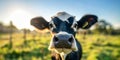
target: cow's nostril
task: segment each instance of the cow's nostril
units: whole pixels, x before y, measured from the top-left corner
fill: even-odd
[[[73,42],[73,37],[72,37],[67,40],[71,43]]]
[[[55,36],[54,37],[54,42],[58,42],[59,39]]]

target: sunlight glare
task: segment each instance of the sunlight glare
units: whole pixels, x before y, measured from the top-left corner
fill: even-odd
[[[33,15],[22,9],[18,9],[12,12],[11,13],[10,17],[8,19],[13,21],[13,24],[19,29],[27,28],[31,30],[35,29],[30,25],[30,20],[33,16]]]

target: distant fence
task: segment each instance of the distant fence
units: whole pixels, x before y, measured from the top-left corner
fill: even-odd
[[[45,56],[48,55],[49,52],[47,48],[48,48],[48,43],[47,45],[48,41],[46,44],[46,40],[45,43],[41,41],[44,41],[42,38],[43,37],[49,37],[48,35],[50,34],[48,33],[44,33],[46,34],[35,32],[37,31],[31,31],[31,32],[26,30],[25,28],[24,30],[23,30],[19,32],[12,32],[5,34],[1,34],[0,41],[3,42],[1,41],[5,41],[9,42],[7,43],[0,44],[0,49],[1,49],[0,51],[4,51],[3,50],[7,48],[8,49],[7,53],[2,52],[4,53],[2,53],[0,52],[0,56],[2,56],[4,57],[4,59],[8,60],[12,59],[10,60],[18,60],[20,56],[22,58],[20,59],[26,60],[30,60],[31,57],[35,57],[36,59],[37,60],[45,60]],[[14,46],[17,41],[19,44],[19,41],[23,41],[23,43],[17,47],[17,44],[15,48]],[[21,51],[18,51],[19,50]],[[1,57],[0,58],[1,60]]]

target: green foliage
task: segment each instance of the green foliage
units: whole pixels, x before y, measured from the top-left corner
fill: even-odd
[[[50,60],[51,56],[50,51],[48,51],[48,49],[49,43],[51,39],[51,35],[49,34],[36,34],[35,41],[32,37],[32,34],[27,34],[26,43],[25,45],[24,40],[22,37],[22,34],[13,34],[13,46],[10,50],[9,47],[9,40],[1,40],[0,38],[0,60]],[[77,34],[76,36],[79,41],[81,44],[83,49],[83,53],[82,60],[120,60],[120,35],[113,36],[111,35],[100,35],[96,34],[90,35],[86,35],[86,39],[83,39],[83,35]],[[1,38],[9,36],[4,34],[5,35],[1,35]]]

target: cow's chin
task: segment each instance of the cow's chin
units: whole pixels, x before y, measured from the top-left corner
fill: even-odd
[[[72,52],[73,51],[77,51],[77,49],[75,48],[68,48],[70,49],[66,48],[49,48],[50,51],[53,51],[60,54],[61,53],[68,54]]]
[[[60,54],[61,53],[70,54],[68,53],[72,52],[72,49],[64,48],[57,48],[53,47],[55,48],[47,48],[51,51],[53,51]]]
[[[57,53],[61,53],[68,54],[73,51],[71,50],[73,49],[61,48],[55,48],[55,52]]]

